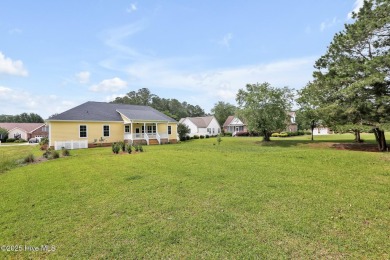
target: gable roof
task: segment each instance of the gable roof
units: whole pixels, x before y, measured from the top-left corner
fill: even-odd
[[[46,124],[44,123],[0,123],[0,128],[6,129],[6,130],[10,131],[16,128],[20,129],[26,132],[26,133],[30,133],[39,128],[44,126]]]
[[[228,116],[228,117],[223,125],[223,127],[228,126],[235,117],[233,116]]]
[[[121,114],[131,120],[144,120],[172,122],[176,122],[175,120],[156,110],[148,106],[132,105],[124,104],[120,104],[101,102],[97,102],[89,101],[48,119],[45,121],[114,121],[123,122]]]
[[[207,116],[203,117],[191,117],[183,118],[179,121],[182,122],[186,119],[190,120],[193,124],[199,128],[207,128],[214,117],[215,116]]]

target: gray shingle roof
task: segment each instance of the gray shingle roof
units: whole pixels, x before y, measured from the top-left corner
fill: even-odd
[[[121,113],[125,116],[131,120],[148,120],[161,121],[176,122],[175,120],[156,110],[148,106],[131,105],[100,102],[95,102],[89,101],[55,116],[51,117],[46,121],[58,121],[56,120],[72,121],[123,121],[123,120],[120,114]]]
[[[214,117],[215,116],[208,116],[204,117],[186,117],[199,128],[206,128],[210,123]]]

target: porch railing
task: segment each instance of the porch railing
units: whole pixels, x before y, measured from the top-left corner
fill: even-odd
[[[145,133],[144,136],[145,141],[146,140],[148,146],[149,144],[149,138],[148,134]]]

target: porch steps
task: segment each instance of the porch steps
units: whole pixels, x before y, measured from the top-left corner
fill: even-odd
[[[158,145],[159,143],[157,139],[149,139],[149,145]]]

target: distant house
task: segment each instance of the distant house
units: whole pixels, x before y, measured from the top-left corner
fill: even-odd
[[[296,112],[294,111],[290,111],[289,113],[288,111],[289,118],[289,122],[288,120],[286,131],[289,132],[297,132],[298,130],[298,126],[296,122]]]
[[[229,116],[226,120],[224,124],[223,123],[223,128],[225,133],[233,133],[231,134],[238,132],[248,131],[247,126],[247,125],[242,122],[238,117],[233,116]]]
[[[177,143],[177,121],[154,109],[148,106],[131,105],[100,102],[87,102],[46,120],[49,127],[49,145],[57,149],[64,147],[71,149],[93,147],[100,142],[105,145],[109,145],[114,142],[123,141],[133,144],[160,144],[169,142],[172,143]]]
[[[187,126],[190,130],[189,136],[200,135],[207,135],[214,136],[218,135],[221,131],[221,128],[218,122],[214,116],[206,116],[204,117],[191,117],[181,118],[179,122]]]
[[[0,128],[6,129],[8,132],[8,138],[20,139],[29,140],[30,138],[41,137],[47,137],[48,135],[48,130],[45,123],[0,123]]]
[[[331,132],[330,128],[323,126],[319,126],[313,129],[313,135],[325,135],[332,134],[332,130]]]

